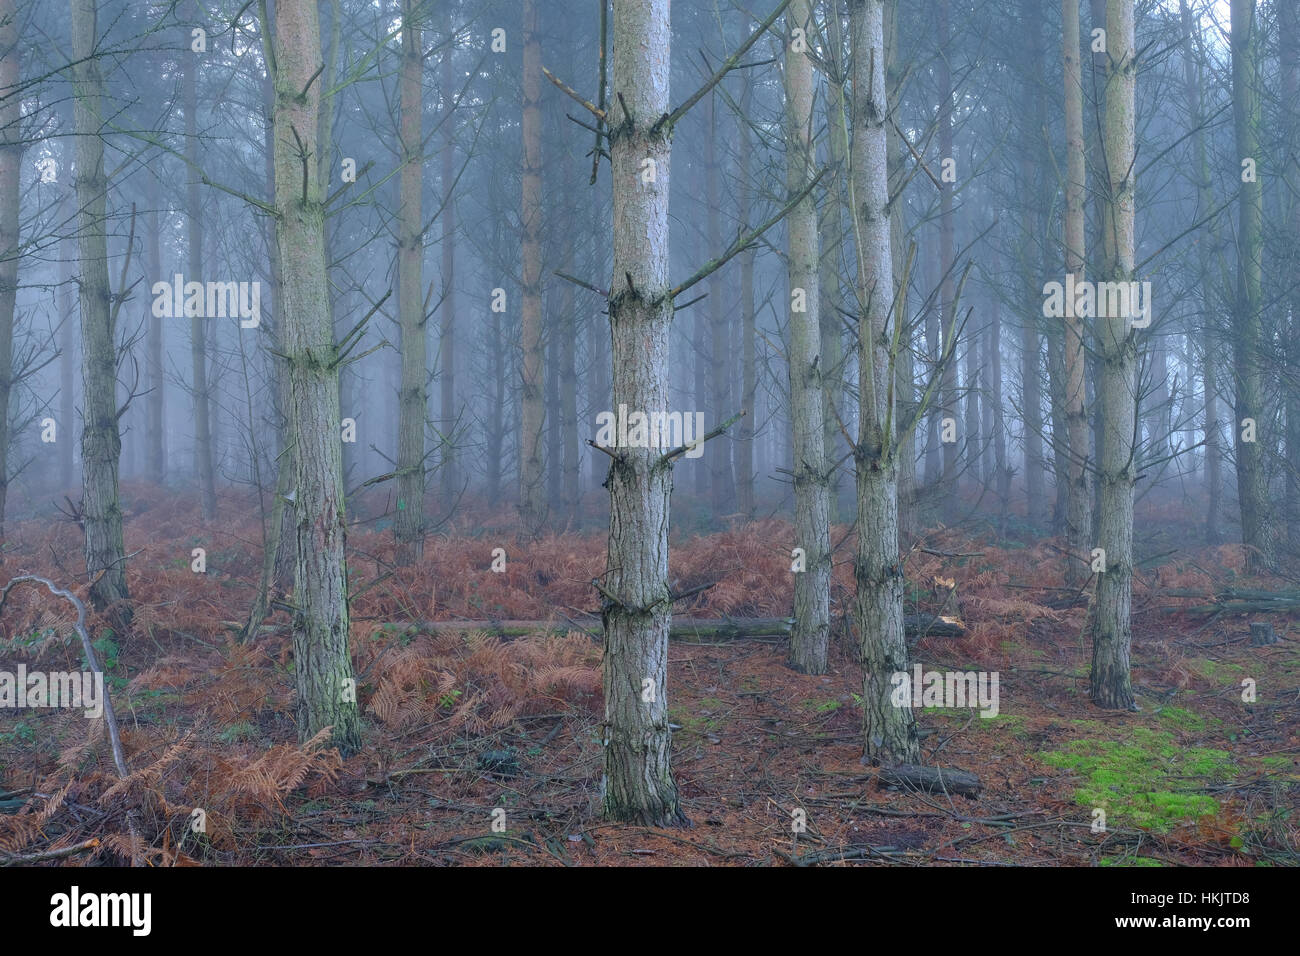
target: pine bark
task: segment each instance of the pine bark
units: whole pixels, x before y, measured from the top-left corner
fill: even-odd
[[[1214,323],[1211,298],[1206,289],[1208,278],[1203,280],[1198,291],[1202,326],[1198,340],[1202,371],[1204,455],[1205,482],[1208,496],[1205,532],[1206,544],[1218,544],[1221,539],[1219,524],[1222,494],[1222,474],[1221,425],[1218,407],[1218,356],[1220,343]],[[1212,180],[1207,155],[1203,126],[1203,107],[1201,84],[1201,64],[1191,46],[1196,30],[1188,0],[1179,0],[1182,29],[1184,75],[1189,101],[1189,119],[1192,129],[1193,169],[1197,182],[1198,208],[1207,211],[1213,208]],[[1213,251],[1221,245],[1217,217],[1208,226],[1210,242],[1197,242],[1198,271],[1201,276],[1209,278]]]
[[[102,100],[105,92],[99,61],[94,54],[98,41],[97,0],[70,0],[70,22],[72,43],[76,172],[75,186],[78,209],[80,310],[82,335],[83,409],[82,451],[83,471],[82,517],[85,536],[85,554],[91,601],[96,609],[108,612],[123,629],[129,621],[122,515],[118,485],[121,444],[115,386],[117,356],[108,269],[106,225],[108,183],[104,168]]]
[[[603,584],[602,619],[605,638],[604,675],[604,816],[657,827],[685,823],[671,769],[667,701],[667,650],[671,609],[668,576],[668,537],[672,468],[654,448],[619,448],[607,478],[611,504],[608,562]],[[673,310],[669,278],[669,202],[671,130],[658,120],[669,112],[670,34],[669,0],[614,0],[610,147],[613,193],[613,269],[608,306],[612,333],[613,404],[645,412],[669,409],[669,333]],[[653,182],[642,177],[644,160],[653,163]]]
[[[852,209],[858,246],[859,360],[859,434],[854,456],[857,487],[857,541],[855,554],[856,618],[864,677],[864,757],[875,763],[916,763],[920,756],[916,721],[911,708],[895,707],[891,701],[891,675],[907,669],[903,608],[904,581],[899,557],[897,481],[898,463],[888,382],[891,375],[889,325],[894,287],[891,247],[886,130],[887,115],[883,21],[885,3],[880,0],[849,0],[853,70],[852,112],[854,128],[851,152]]]
[[[315,0],[277,0],[273,36],[276,235],[282,274],[282,302],[279,309],[288,377],[289,415],[295,448],[293,500],[296,556],[293,633],[299,739],[304,741],[332,726],[332,742],[346,755],[361,748],[361,725],[349,648],[349,611],[338,370],[329,303],[324,226],[325,183],[317,162],[323,86],[320,24]]]
[[[403,0],[400,79],[399,84],[400,109],[399,132],[402,165],[399,177],[399,206],[397,212],[397,273],[399,322],[401,334],[401,380],[400,384],[397,453],[397,511],[394,522],[397,564],[404,567],[422,559],[424,546],[424,503],[426,472],[427,368],[426,364],[427,332],[423,284],[423,135],[422,32],[419,25],[416,0]]]
[[[456,263],[456,206],[453,191],[455,176],[455,113],[442,119],[441,178],[443,195],[441,243],[443,293],[440,308],[440,417],[443,422],[439,482],[443,508],[450,508],[460,490],[461,479],[455,438],[460,411],[456,397],[457,330]],[[449,3],[444,18],[444,33],[449,43],[441,61],[441,84],[445,102],[451,103],[456,91],[453,69],[454,35]]]
[[[580,491],[579,452],[577,414],[577,378],[576,361],[578,326],[576,308],[575,285],[565,281],[560,291],[560,325],[557,346],[559,350],[558,374],[560,395],[559,400],[560,443],[562,454],[562,483],[561,504],[566,523],[574,523],[578,518]],[[574,274],[574,243],[571,235],[567,235],[564,241],[562,258],[563,270],[568,274]]]
[[[1237,289],[1233,320],[1232,352],[1236,387],[1233,429],[1236,452],[1236,469],[1243,541],[1247,548],[1246,564],[1249,571],[1271,571],[1276,561],[1276,540],[1270,508],[1265,455],[1266,414],[1263,363],[1264,334],[1262,326],[1261,303],[1263,235],[1262,222],[1263,193],[1262,177],[1257,169],[1253,181],[1240,183],[1237,240]],[[1254,0],[1231,0],[1231,42],[1233,115],[1238,160],[1253,159],[1257,167],[1262,163],[1259,138],[1260,94],[1258,87],[1257,20]],[[1247,419],[1255,423],[1256,440],[1244,440]]]
[[[1099,574],[1092,629],[1091,700],[1106,709],[1136,710],[1130,675],[1133,506],[1136,471],[1135,452],[1137,397],[1138,334],[1127,315],[1096,319],[1101,375],[1097,392],[1102,405],[1103,427],[1099,478],[1101,498],[1099,547],[1104,550],[1105,570]],[[1103,226],[1103,276],[1106,282],[1130,282],[1134,276],[1135,236],[1135,94],[1137,69],[1134,36],[1134,0],[1108,0],[1106,22],[1108,60],[1102,149],[1108,180]]]
[[[953,194],[955,183],[943,182],[940,188],[939,265],[941,271],[940,288],[940,332],[943,338],[943,352],[953,356],[942,372],[941,399],[943,417],[958,420],[958,394],[956,344],[951,340],[956,334],[953,270],[954,262],[954,225]],[[940,48],[936,63],[936,81],[941,99],[938,114],[940,156],[944,159],[953,159],[953,91],[949,58],[951,51],[950,24],[950,0],[940,0],[937,13],[937,26]],[[942,443],[942,512],[949,520],[957,514],[958,441]],[[969,436],[958,435],[959,442],[965,443]]]
[[[546,518],[546,486],[542,447],[544,423],[541,260],[542,199],[541,194],[541,112],[540,107],[541,53],[536,0],[523,0],[523,99],[522,122],[523,157],[521,220],[522,228],[522,363],[520,489],[521,538],[537,537]]]
[[[787,215],[789,292],[787,352],[792,432],[795,546],[805,551],[806,569],[794,573],[794,621],[789,662],[799,672],[818,674],[826,672],[830,625],[829,594],[831,568],[827,482],[823,432],[822,375],[819,311],[819,250],[816,201],[809,193]],[[813,101],[814,95],[814,68],[809,53],[815,29],[809,0],[792,0],[786,11],[785,63],[786,183],[788,196],[804,190],[815,174]],[[803,51],[794,48],[795,31],[801,31]]]
[[[1288,548],[1293,552],[1300,551],[1300,389],[1293,386],[1285,390],[1286,448],[1285,512],[1284,516]],[[1287,160],[1284,181],[1286,185],[1289,262],[1294,266],[1300,259],[1300,118],[1292,111],[1285,131]],[[1281,4],[1277,7],[1279,26],[1279,58],[1282,77],[1283,102],[1294,104],[1300,100],[1300,11],[1292,4]],[[1300,290],[1293,285],[1291,295],[1291,312],[1289,342],[1285,353],[1290,370],[1300,369]]]
[[[845,238],[843,201],[848,162],[847,128],[844,113],[846,103],[843,83],[844,55],[843,32],[838,2],[829,2],[825,11],[828,62],[825,83],[825,106],[830,174],[827,178],[828,193],[821,207],[819,229],[821,237],[819,287],[821,302],[819,317],[821,329],[823,408],[823,444],[827,459],[828,477],[828,514],[830,523],[837,521],[840,468],[834,467],[847,450],[841,435],[845,356],[843,346],[841,266],[844,259]]]
[[[886,131],[891,209],[891,257],[895,264],[894,279],[898,315],[906,324],[900,340],[900,350],[896,357],[895,384],[898,405],[897,416],[901,423],[910,423],[917,410],[915,374],[910,338],[910,315],[908,309],[908,289],[903,287],[902,264],[905,260],[907,228],[905,217],[906,203],[901,199],[908,173],[902,140],[894,125],[890,124]],[[916,529],[916,428],[907,428],[900,438],[898,455],[899,467],[898,499],[900,534],[904,548],[912,540]],[[896,3],[885,5],[886,82],[888,102],[896,103],[901,95],[902,74],[897,53],[898,20]],[[833,433],[828,429],[828,437],[838,434],[838,423],[828,422],[836,429]],[[836,150],[834,129],[831,134],[833,155]],[[838,326],[839,318],[837,313],[831,318]],[[832,449],[837,446],[833,440],[826,448]],[[830,33],[835,44],[836,29]]]
[[[146,429],[146,472],[150,481],[161,485],[166,478],[165,419],[164,403],[166,386],[164,358],[164,321],[162,317],[154,315],[150,301],[146,299],[147,347],[147,371],[150,391],[146,399],[147,424]],[[162,203],[159,177],[150,174],[148,180],[145,252],[146,282],[150,284],[162,278],[159,210]]]
[[[754,288],[755,250],[750,249],[740,254],[741,364],[741,406],[747,413],[738,424],[734,453],[738,511],[746,518],[752,518],[755,508],[754,427],[755,412],[754,403],[757,384]],[[747,75],[741,78],[743,85],[740,100],[741,121],[737,131],[739,216],[742,222],[749,222],[751,208],[752,138],[748,120],[752,99],[752,83]]]
[[[79,293],[76,285],[77,263],[80,257],[78,240],[66,237],[60,243],[61,255],[59,267],[60,281],[59,301],[61,324],[59,336],[60,409],[57,424],[64,437],[59,443],[60,485],[66,491],[72,489],[76,482],[76,387],[77,343],[80,328]]]
[[[1046,226],[1045,203],[1040,200],[1035,203],[1034,194],[1043,187],[1041,164],[1048,162],[1040,146],[1041,124],[1025,123],[1028,139],[1021,146],[1021,186],[1027,191],[1029,207],[1024,213],[1027,225],[1021,264],[1025,272],[1025,301],[1032,304],[1022,313],[1021,340],[1021,408],[1023,431],[1023,462],[1028,519],[1033,524],[1045,524],[1048,514],[1045,482],[1044,423],[1042,404],[1042,352],[1036,303],[1040,301],[1041,285],[1034,252]],[[1032,117],[1042,100],[1040,86],[1044,65],[1044,51],[1040,17],[1036,0],[1021,0],[1022,19],[1028,24],[1027,57],[1024,85],[1024,108]]]
[[[216,512],[215,473],[213,449],[211,406],[209,394],[207,351],[208,319],[201,315],[190,316],[192,395],[195,430],[194,461],[195,479],[199,486],[202,515],[205,521],[214,520]],[[204,234],[199,173],[199,151],[197,118],[198,102],[197,92],[199,57],[190,45],[189,29],[182,33],[186,49],[182,96],[185,115],[185,148],[187,164],[186,199],[187,246],[187,282],[204,282],[203,255]],[[197,20],[197,2],[190,9]]]
[[[1085,328],[1083,319],[1073,314],[1072,302],[1064,322],[1062,361],[1066,432],[1064,453],[1065,501],[1065,532],[1068,554],[1066,562],[1066,586],[1081,587],[1088,578],[1092,524],[1089,461],[1090,442],[1085,381]],[[1076,284],[1084,279],[1084,265],[1086,261],[1086,228],[1085,209],[1086,175],[1083,130],[1083,96],[1080,45],[1079,0],[1062,0],[1066,149],[1067,153],[1065,217],[1063,227],[1066,272],[1075,276]]]
[[[721,423],[735,413],[731,407],[729,366],[731,354],[729,320],[723,270],[717,270],[709,278],[709,405],[714,423]],[[704,452],[708,460],[711,506],[715,516],[730,514],[735,510],[735,477],[731,460],[729,438],[719,438]],[[710,255],[716,255],[723,246],[720,226],[721,202],[718,194],[721,166],[717,146],[719,127],[718,97],[710,96],[709,142],[707,159],[708,227]]]
[[[9,478],[8,454],[10,443],[10,400],[14,384],[13,343],[19,260],[19,204],[20,170],[23,151],[20,127],[21,113],[19,36],[16,0],[0,0],[0,564],[4,561],[5,511]]]

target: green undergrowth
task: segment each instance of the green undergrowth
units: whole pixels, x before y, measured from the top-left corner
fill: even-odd
[[[1180,746],[1169,731],[1135,727],[1125,740],[1082,739],[1071,742],[1062,749],[1038,754],[1050,766],[1068,770],[1082,778],[1074,793],[1074,799],[1084,807],[1105,809],[1110,825],[1128,825],[1164,832],[1177,825],[1217,813],[1219,806],[1214,798],[1196,791],[1209,782],[1227,780],[1237,772],[1226,750]]]

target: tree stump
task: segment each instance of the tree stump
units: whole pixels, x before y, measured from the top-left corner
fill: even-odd
[[[1274,630],[1272,623],[1265,621],[1250,622],[1251,646],[1266,646],[1278,643],[1279,639]]]

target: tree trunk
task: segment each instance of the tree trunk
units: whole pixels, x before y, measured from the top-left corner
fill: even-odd
[[[1137,333],[1127,315],[1096,319],[1099,354],[1102,366],[1098,392],[1104,413],[1099,481],[1101,486],[1100,546],[1104,551],[1105,570],[1098,577],[1092,636],[1091,699],[1098,706],[1110,709],[1136,710],[1130,675],[1133,507],[1136,464],[1134,460],[1138,350]],[[1107,71],[1103,148],[1109,183],[1103,231],[1103,275],[1106,281],[1127,283],[1133,280],[1135,247],[1135,89],[1134,0],[1107,0],[1106,34],[1110,65]]]
[[[908,763],[920,761],[920,748],[913,709],[892,705],[892,674],[908,669],[902,604],[904,587],[898,547],[897,455],[888,382],[893,372],[887,343],[893,338],[888,329],[894,288],[888,197],[885,61],[882,0],[849,0],[853,71],[853,133],[850,186],[858,254],[860,428],[855,456],[857,489],[856,600],[855,612],[864,677],[864,756],[873,762]]]
[[[953,194],[955,183],[943,182],[940,188],[939,256],[940,280],[940,332],[943,337],[943,353],[953,355],[943,370],[941,393],[941,409],[943,417],[958,420],[958,394],[956,346],[950,339],[956,335],[953,271],[954,259],[954,231]],[[951,54],[950,19],[950,0],[940,0],[937,13],[939,52],[935,65],[937,86],[941,99],[938,114],[940,160],[953,159],[952,82],[949,58]],[[942,513],[949,521],[958,514],[958,442],[942,443]],[[969,436],[957,436],[964,442]]]
[[[999,534],[1003,533],[1009,510],[1011,490],[1011,471],[1007,458],[1007,440],[1003,393],[1003,369],[1001,339],[1001,299],[995,293],[992,308],[989,340],[993,414],[993,445],[996,474],[996,492],[998,500],[998,522]]]
[[[826,672],[830,624],[829,595],[831,569],[826,463],[824,450],[819,306],[817,210],[814,197],[809,193],[787,216],[789,293],[787,354],[789,374],[795,508],[795,546],[805,551],[805,569],[794,574],[794,621],[789,664],[800,672],[818,674]],[[786,11],[785,95],[787,195],[796,195],[814,176],[813,110],[814,70],[806,38],[815,35],[810,0],[793,0]],[[796,51],[792,38],[799,35],[804,49]]]
[[[200,308],[200,314],[190,316],[193,409],[195,421],[194,465],[196,481],[200,490],[201,511],[204,521],[213,521],[216,511],[215,476],[206,349],[208,319],[203,316]],[[188,29],[182,29],[186,52],[183,85],[183,105],[185,116],[185,147],[187,163],[186,201],[187,245],[188,260],[186,282],[204,282],[202,209],[200,187],[198,130],[197,119],[197,90],[199,55],[191,48]],[[191,15],[197,21],[198,11],[196,1],[191,8]]]
[[[566,524],[577,522],[579,515],[579,455],[576,393],[577,383],[576,361],[578,326],[575,297],[575,285],[565,281],[560,291],[559,354],[560,412],[560,442],[562,453],[562,510]],[[574,251],[572,234],[566,234],[563,246],[563,271],[570,275],[574,274]]]
[[[669,502],[672,484],[671,463],[660,463],[658,448],[618,448],[608,478],[611,506],[608,560],[603,587],[605,734],[603,813],[609,819],[672,827],[685,822],[670,767],[670,735],[667,710],[667,644],[671,610],[668,577]],[[608,307],[612,329],[613,404],[644,412],[669,409],[669,333],[673,310],[669,279],[669,201],[671,129],[657,121],[669,111],[670,45],[669,0],[614,0],[613,82],[611,99],[610,146],[613,193],[613,270]],[[642,177],[653,168],[653,181]]]
[[[76,264],[80,257],[78,239],[66,237],[59,242],[61,251],[59,268],[60,284],[59,300],[61,320],[59,338],[60,409],[58,424],[65,437],[60,444],[60,483],[64,491],[70,491],[76,483],[75,455],[76,447],[76,382],[77,344],[80,322]]]
[[[844,90],[842,80],[845,60],[842,28],[838,2],[827,5],[828,66],[825,90],[829,158],[832,169],[819,223],[821,237],[819,287],[822,302],[819,317],[821,326],[823,405],[823,442],[828,468],[828,516],[831,523],[837,521],[840,475],[839,460],[847,449],[841,437],[840,424],[844,392],[844,356],[841,310],[844,306],[841,283],[841,265],[844,260],[845,233],[843,215],[848,153]]]
[[[896,361],[895,380],[898,419],[907,424],[916,413],[915,373],[910,340],[910,316],[908,310],[908,290],[902,286],[902,264],[905,260],[907,227],[905,220],[906,203],[902,199],[908,171],[901,138],[892,124],[886,131],[890,197],[895,201],[891,207],[891,257],[895,265],[895,291],[898,313],[905,324]],[[900,536],[904,547],[908,547],[916,531],[916,429],[908,427],[903,433],[899,443],[899,482],[898,487]],[[899,102],[902,77],[897,54],[898,19],[896,3],[885,4],[884,21],[886,56],[887,102]],[[838,137],[836,129],[831,131],[832,155],[837,151],[836,140],[843,138],[841,126]],[[832,25],[833,53],[839,52],[837,23]],[[838,424],[831,422],[835,429],[828,449],[837,448]],[[839,317],[838,313],[832,316],[834,334],[838,337]],[[841,143],[840,155],[847,151]]]
[[[710,401],[713,420],[719,424],[737,411],[731,407],[729,366],[731,357],[728,310],[723,271],[718,269],[709,277],[710,381],[711,388]],[[706,448],[709,465],[711,504],[715,517],[732,513],[735,508],[735,477],[732,469],[730,437],[716,439],[713,448]],[[710,96],[709,141],[707,163],[708,223],[710,256],[716,255],[723,246],[719,221],[721,212],[718,189],[721,166],[716,146],[719,130],[719,114],[716,108],[718,98],[716,94]]]
[[[1248,571],[1272,570],[1275,560],[1275,536],[1271,518],[1264,446],[1262,440],[1246,440],[1247,420],[1254,421],[1258,439],[1263,439],[1266,430],[1261,309],[1262,260],[1262,180],[1258,173],[1248,182],[1240,182],[1237,246],[1237,292],[1233,320],[1233,358],[1236,387],[1233,427],[1243,543],[1247,546],[1246,563]],[[1255,0],[1231,0],[1231,40],[1233,112],[1237,157],[1262,162],[1259,146],[1260,100],[1258,80]]]
[[[978,371],[978,361],[980,342],[980,329],[973,323],[967,326],[964,360],[964,431],[962,447],[962,467],[969,485],[979,482],[979,456],[982,446],[979,408],[981,389]]]
[[[439,351],[440,369],[440,417],[443,423],[439,483],[443,508],[450,509],[461,489],[456,443],[460,413],[456,398],[456,262],[456,209],[453,191],[455,176],[455,118],[453,114],[442,118],[441,178],[443,197],[441,241],[443,294],[440,309],[441,322]],[[451,103],[456,90],[453,68],[454,36],[450,3],[445,7],[444,34],[449,44],[442,57],[441,70],[442,93],[446,102]]]
[[[544,421],[542,343],[541,234],[542,210],[541,185],[541,115],[540,106],[541,52],[538,31],[536,0],[523,0],[523,99],[522,122],[523,156],[521,220],[522,228],[522,367],[520,481],[521,539],[533,538],[539,534],[546,517],[546,493],[542,446]]]
[[[737,440],[733,446],[736,475],[738,511],[747,519],[752,518],[755,510],[754,423],[755,416],[756,363],[754,284],[755,251],[751,248],[740,254],[740,298],[742,334],[741,352],[741,406],[747,413],[738,424]],[[739,219],[748,223],[751,210],[752,136],[748,123],[752,99],[752,82],[744,70],[740,107],[741,116],[737,131],[739,176]]]
[[[23,151],[20,123],[21,113],[19,36],[16,0],[0,0],[0,106],[0,564],[4,561],[3,547],[5,539],[5,509],[9,476],[8,452],[10,444],[10,398],[14,383],[13,338],[20,252],[19,211],[20,169]]]
[[[1044,468],[1044,424],[1041,395],[1042,358],[1038,307],[1030,305],[1022,312],[1021,343],[1021,403],[1023,434],[1023,462],[1028,519],[1031,524],[1042,525],[1048,518]],[[1041,147],[1041,124],[1030,123],[1030,140],[1022,144],[1020,165],[1022,186],[1031,205],[1024,214],[1028,223],[1020,264],[1025,271],[1025,303],[1041,302],[1041,287],[1034,258],[1040,236],[1046,233],[1046,218],[1042,213],[1046,200],[1035,195],[1044,183],[1042,165],[1048,161]],[[1022,18],[1028,25],[1026,74],[1024,80],[1024,108],[1030,116],[1036,114],[1042,101],[1041,84],[1044,66],[1044,50],[1039,9],[1036,0],[1021,0]]]
[[[1300,552],[1300,388],[1296,387],[1295,376],[1300,367],[1300,291],[1292,285],[1289,339],[1286,354],[1291,386],[1285,389],[1286,448],[1285,483],[1285,525],[1288,548],[1293,552]],[[1283,102],[1294,104],[1300,100],[1300,11],[1292,4],[1280,4],[1277,8],[1279,24],[1279,57],[1282,74]],[[1293,271],[1300,258],[1300,119],[1293,110],[1286,129],[1288,161],[1285,168],[1290,258]]]
[[[397,511],[394,522],[397,565],[406,566],[421,560],[424,546],[425,434],[428,402],[426,360],[427,338],[422,270],[423,260],[423,133],[422,39],[415,0],[403,0],[401,52],[399,133],[402,165],[399,177],[399,201],[397,213],[397,276],[399,321],[401,336],[401,373],[397,451]]]
[[[304,741],[332,726],[332,742],[346,755],[361,748],[361,730],[349,645],[348,581],[345,552],[346,530],[337,359],[330,317],[324,229],[325,184],[319,167],[301,156],[317,156],[322,97],[320,24],[315,0],[277,0],[273,35],[275,104],[274,121],[276,229],[283,284],[280,315],[288,373],[290,426],[295,440],[293,500],[296,554],[293,637],[299,739]]]
[[[161,485],[166,478],[165,411],[164,319],[154,314],[151,305],[147,305],[147,369],[150,392],[147,397],[146,472],[150,481]],[[147,199],[145,253],[145,270],[147,286],[162,278],[161,251],[162,236],[160,230],[159,211],[162,201],[159,177],[150,174],[147,180]]]
[[[130,618],[125,570],[122,518],[118,488],[118,472],[121,449],[115,388],[117,357],[107,260],[106,207],[108,184],[103,165],[103,116],[101,107],[104,85],[95,51],[98,44],[96,0],[70,0],[70,19],[72,44],[78,221],[83,384],[83,493],[82,506],[87,574],[91,581],[90,596],[96,610],[112,609],[110,615],[123,630]]]
[[[486,432],[486,444],[487,493],[489,505],[495,506],[501,500],[504,468],[503,453],[505,444],[506,372],[507,366],[504,353],[505,345],[501,314],[494,311],[489,311],[489,357],[490,379],[494,383],[490,393],[490,401]]]
[[[1089,439],[1085,379],[1085,326],[1082,318],[1074,315],[1073,301],[1067,304],[1064,326],[1062,360],[1066,433],[1064,445],[1065,467],[1059,470],[1065,478],[1066,587],[1082,587],[1089,577],[1092,493],[1089,484]],[[1067,167],[1065,218],[1063,228],[1066,273],[1075,275],[1076,285],[1085,278],[1086,246],[1085,192],[1087,187],[1083,133],[1083,96],[1080,54],[1079,0],[1062,0],[1064,35],[1063,49]]]
[[[1219,525],[1222,491],[1222,458],[1220,444],[1221,423],[1218,418],[1218,354],[1222,345],[1216,332],[1211,297],[1206,291],[1212,255],[1221,245],[1217,217],[1208,226],[1211,241],[1197,243],[1198,272],[1203,278],[1198,288],[1202,334],[1199,344],[1203,385],[1205,482],[1208,494],[1205,539],[1208,544],[1217,544],[1221,539]],[[1196,58],[1192,43],[1196,29],[1187,0],[1180,0],[1182,27],[1184,78],[1189,99],[1189,121],[1192,131],[1193,164],[1198,186],[1198,208],[1209,210],[1214,208],[1211,176],[1204,139],[1200,60]]]

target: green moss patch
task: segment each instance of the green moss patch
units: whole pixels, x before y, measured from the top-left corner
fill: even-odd
[[[1084,778],[1073,794],[1076,801],[1084,807],[1105,809],[1111,826],[1122,824],[1160,831],[1219,811],[1216,799],[1196,792],[1205,782],[1228,780],[1237,771],[1225,750],[1180,747],[1169,732],[1137,727],[1126,741],[1088,740],[1073,741],[1062,750],[1040,753],[1040,758],[1050,766],[1068,770]]]

